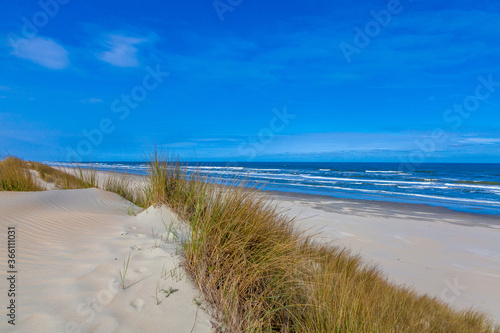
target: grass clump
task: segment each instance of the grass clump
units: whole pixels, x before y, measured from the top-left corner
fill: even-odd
[[[124,256],[123,267],[123,269],[120,269],[119,272],[120,278],[122,285],[122,289],[125,289],[125,283],[126,277],[128,270],[130,259],[130,252],[126,261]]]
[[[44,190],[36,181],[29,170],[26,162],[15,157],[8,157],[1,161],[0,162],[0,191],[42,191]]]
[[[156,284],[155,295],[156,296],[150,296],[156,301],[156,305],[160,305],[162,301],[166,298],[167,298],[172,294],[178,291],[180,289],[175,289],[171,287],[167,288],[169,289],[164,289],[160,283],[159,279]],[[161,297],[162,292],[163,293],[163,297]]]
[[[87,182],[86,179],[91,178],[87,176],[80,178],[79,175],[85,175],[94,172],[91,170],[87,171],[80,168],[75,170],[71,173],[61,170],[52,167],[38,162],[30,162],[30,168],[37,171],[43,180],[49,183],[53,183],[57,188],[62,189],[73,189],[92,188],[96,184],[89,182]]]
[[[109,173],[103,182],[100,185],[98,171],[94,167],[84,168],[78,165],[74,168],[56,168],[37,162],[27,162],[15,157],[8,157],[0,162],[0,190],[5,191],[42,191],[46,189],[38,183],[32,172],[36,172],[43,181],[54,185],[56,189],[66,190],[69,189],[77,189],[98,188],[115,193],[130,201],[136,205],[145,208],[147,203],[145,194],[141,186],[135,186],[131,181],[128,174]],[[128,213],[134,215],[133,208]]]
[[[117,194],[138,206],[144,208],[146,207],[145,196],[141,187],[139,186],[134,186],[131,180],[130,175],[122,173],[109,173],[106,178],[102,187],[104,190],[112,192]]]
[[[377,268],[366,265],[359,257],[342,248],[318,244],[308,236],[294,230],[294,219],[287,216],[261,192],[244,187],[243,182],[235,181],[232,187],[216,185],[217,180],[205,177],[196,172],[188,173],[184,165],[175,158],[169,160],[155,152],[151,156],[150,182],[146,190],[148,202],[155,204],[166,204],[191,225],[190,240],[184,243],[185,268],[197,284],[207,302],[211,304],[216,316],[227,331],[242,332],[433,332],[500,332],[483,314],[471,310],[458,311],[434,298],[418,294],[412,290],[389,282]]]

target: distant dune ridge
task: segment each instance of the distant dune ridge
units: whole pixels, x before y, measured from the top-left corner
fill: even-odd
[[[448,214],[423,207],[416,211],[409,206],[301,195],[283,194],[270,197],[258,191],[240,187],[225,187],[209,184],[210,179],[196,174],[188,175],[181,163],[155,153],[151,156],[150,173],[147,178],[90,170],[56,169],[15,159],[0,161],[0,208],[2,229],[16,227],[17,265],[18,273],[16,323],[15,329],[4,320],[0,322],[0,331],[33,332],[141,332],[278,331],[311,332],[331,331],[360,332],[438,331],[500,332],[500,328],[493,328],[488,317],[476,312],[458,310],[471,307],[491,314],[491,319],[500,320],[500,255],[498,218],[491,216],[474,225],[474,214]],[[395,285],[394,282],[414,287],[420,293],[426,293],[434,299]],[[348,247],[370,261],[368,266],[361,259],[338,245]],[[390,276],[388,280],[370,263],[377,263]],[[0,290],[8,290],[8,280],[0,279]],[[6,237],[2,237],[0,247],[7,248]]]

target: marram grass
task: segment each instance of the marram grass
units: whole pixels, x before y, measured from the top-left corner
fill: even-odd
[[[232,187],[216,185],[217,180],[191,173],[175,158],[170,160],[154,151],[150,157],[150,181],[147,190],[149,202],[155,204],[166,204],[191,225],[190,240],[184,244],[185,267],[214,310],[223,330],[231,332],[486,332],[500,332],[484,314],[471,310],[461,311],[454,309],[438,300],[390,282],[376,267],[366,265],[361,258],[340,247],[320,244],[294,228],[294,220],[286,215],[263,192],[243,187],[242,181],[235,181]]]
[[[8,157],[1,161],[0,162],[0,191],[42,191],[43,189],[36,181],[29,170],[25,166],[26,162],[23,161],[15,157]]]
[[[97,187],[96,181],[88,181],[94,179],[96,178],[89,175],[93,173],[93,170],[85,170],[80,168],[74,169],[66,169],[71,172],[63,171],[38,162],[28,162],[27,167],[37,171],[42,179],[48,183],[54,184],[57,189],[77,189]]]
[[[42,191],[46,189],[39,185],[30,171],[36,172],[43,181],[53,184],[55,188],[63,190],[72,189],[101,188],[104,190],[116,193],[140,207],[145,207],[145,195],[142,188],[138,188],[131,183],[129,175],[125,174],[110,173],[101,184],[99,183],[98,172],[95,168],[83,168],[78,165],[74,168],[56,168],[37,162],[27,162],[14,157],[9,157],[0,162],[0,190],[9,191]]]
[[[434,298],[419,294],[408,288],[391,283],[376,267],[367,265],[361,258],[340,247],[320,244],[311,237],[294,229],[294,219],[287,216],[262,192],[244,187],[245,183],[235,179],[233,186],[216,185],[217,180],[189,172],[178,159],[160,155],[155,151],[150,156],[149,182],[139,191],[131,184],[126,176],[115,176],[103,184],[97,184],[96,171],[77,169],[73,175],[66,172],[36,163],[28,163],[15,158],[9,158],[0,162],[0,190],[36,191],[40,189],[27,169],[35,169],[44,180],[56,184],[61,188],[84,188],[101,186],[143,206],[166,204],[190,225],[190,239],[184,243],[185,267],[213,309],[223,331],[230,332],[467,332],[500,333],[500,328],[493,325],[484,314],[471,309],[459,311]],[[126,269],[124,265],[123,286]]]

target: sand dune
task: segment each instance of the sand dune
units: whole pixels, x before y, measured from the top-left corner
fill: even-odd
[[[12,327],[4,320],[0,322],[0,332],[208,332],[213,328],[207,311],[197,306],[193,299],[201,300],[198,290],[181,267],[180,246],[171,233],[167,243],[162,236],[165,232],[164,223],[174,225],[180,239],[187,237],[186,224],[180,223],[167,207],[143,211],[116,194],[97,189],[36,192],[0,192],[1,228],[16,227],[16,269],[16,326]],[[290,215],[300,215],[299,225],[310,231],[318,231],[317,239],[346,246],[359,253],[370,263],[376,263],[395,282],[412,286],[420,292],[433,296],[459,309],[471,307],[485,311],[500,323],[500,219],[495,216],[465,214],[424,206],[336,199],[328,197],[281,193],[274,196]],[[124,291],[120,283],[119,271],[129,253],[131,258]],[[160,291],[161,303],[157,306],[155,298],[157,284],[164,290],[179,289],[167,298]],[[132,178],[134,186],[144,183],[144,177],[136,176]],[[0,281],[1,290],[8,290],[8,281],[4,277]],[[0,247],[7,248],[6,237],[1,237]],[[110,174],[98,172],[101,182]]]
[[[0,192],[1,228],[6,231],[8,227],[16,227],[16,268],[18,272],[16,278],[16,327],[11,327],[4,319],[0,323],[0,331],[33,332],[203,332],[211,330],[210,316],[195,304],[194,299],[201,300],[197,290],[180,267],[180,246],[170,238],[168,243],[161,239],[162,244],[155,248],[151,228],[159,239],[165,231],[162,221],[168,224],[173,221],[179,230],[180,238],[185,236],[173,214],[167,208],[157,209],[150,208],[134,217],[133,212],[140,212],[139,208],[115,194],[95,189],[22,193]],[[122,289],[119,274],[124,258],[131,253],[129,268],[125,283],[126,289]],[[179,289],[166,298],[164,293],[160,292],[161,302],[158,306],[154,298],[157,282],[164,290]],[[2,277],[0,284],[0,290],[8,290],[8,281]],[[7,248],[6,237],[2,237],[0,247]]]

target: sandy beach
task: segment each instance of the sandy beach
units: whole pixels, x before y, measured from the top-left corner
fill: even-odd
[[[174,232],[181,240],[187,236],[186,228],[167,207],[142,210],[116,194],[97,189],[83,189],[24,193],[14,192],[0,192],[1,228],[6,231],[8,227],[16,227],[16,325],[14,329],[3,320],[0,325],[0,331],[33,332],[208,332],[214,330],[209,307],[204,303],[200,294],[181,266],[181,248],[172,233],[166,243],[164,223],[175,226]],[[460,213],[443,208],[420,205],[338,199],[331,197],[289,193],[272,193],[273,197],[288,215],[298,216],[296,223],[299,228],[315,234],[320,241],[348,247],[355,253],[359,253],[368,264],[375,264],[395,283],[407,285],[460,309],[472,307],[486,312],[498,322],[500,317],[500,219],[496,216]],[[123,290],[119,273],[129,253],[130,263]],[[0,288],[7,291],[9,281],[1,278]],[[145,180],[140,176],[131,176],[136,186]],[[103,180],[111,174],[99,171],[99,178]],[[160,305],[154,298],[159,287]],[[164,290],[175,290],[166,298]],[[0,246],[8,247],[3,236]]]
[[[396,283],[411,286],[417,291],[437,298],[459,309],[464,309],[472,307],[489,313],[496,322],[500,322],[500,231],[500,217],[492,215],[471,214],[453,211],[445,208],[422,205],[374,201],[340,199],[324,196],[289,193],[274,193],[274,197],[288,214],[299,217],[297,222],[303,229],[315,234],[317,239],[349,248],[355,253],[359,253],[367,263],[377,264],[390,279]]]

